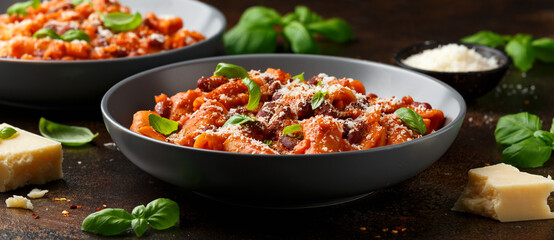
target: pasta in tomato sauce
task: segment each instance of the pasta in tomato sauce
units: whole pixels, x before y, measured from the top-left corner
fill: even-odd
[[[149,137],[185,146],[214,150],[255,154],[311,154],[340,152],[367,149],[410,141],[431,133],[442,127],[444,120],[443,112],[432,108],[429,103],[416,102],[410,96],[400,97],[382,98],[366,91],[365,87],[360,81],[349,78],[336,78],[322,73],[304,81],[302,77],[293,77],[288,73],[278,69],[269,68],[264,72],[252,70],[247,74],[260,88],[259,102],[256,108],[248,111],[249,90],[241,79],[221,76],[203,77],[198,80],[196,89],[180,92],[170,97],[164,94],[155,96],[154,110],[137,111],[134,115],[131,130]],[[172,133],[165,136],[153,130],[147,117],[152,114],[178,122],[178,128]],[[416,131],[406,124],[395,112],[401,108],[408,108],[421,117],[426,128],[424,134]]]
[[[14,13],[8,9],[8,13],[0,15],[0,58],[56,60],[73,60],[106,59],[140,56],[183,47],[196,43],[206,38],[200,33],[183,28],[184,23],[180,17],[167,16],[161,17],[151,13],[146,13],[136,20],[136,27],[129,29],[114,28],[107,24],[103,16],[112,13],[132,15],[131,9],[114,0],[85,0],[81,1],[59,0],[45,0],[35,7],[30,6]],[[87,36],[75,40],[71,38],[63,40],[59,37],[72,30],[78,30],[80,35]],[[50,34],[47,36],[36,36],[39,31]]]

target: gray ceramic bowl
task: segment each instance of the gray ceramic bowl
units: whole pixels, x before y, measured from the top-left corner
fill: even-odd
[[[0,85],[0,102],[12,105],[39,108],[63,108],[67,107],[97,104],[105,92],[117,82],[136,73],[155,67],[179,61],[215,55],[226,25],[226,20],[222,13],[213,7],[199,1],[177,0],[119,0],[122,4],[130,7],[132,11],[137,11],[142,13],[153,12],[159,15],[167,15],[180,16],[183,20],[185,28],[197,31],[206,36],[205,40],[196,44],[182,48],[155,54],[126,58],[103,60],[64,61],[45,61],[9,59],[0,59]],[[11,4],[22,0],[1,0],[0,5],[0,11],[5,11]]]
[[[123,80],[110,89],[102,98],[101,109],[107,129],[123,154],[141,169],[165,181],[218,200],[242,204],[270,207],[301,207],[331,204],[354,199],[381,188],[385,188],[414,176],[425,169],[442,156],[454,140],[462,124],[466,109],[464,99],[451,87],[431,77],[392,66],[366,61],[344,58],[308,55],[280,54],[261,54],[206,58],[169,65],[144,72]],[[379,97],[386,97],[410,95],[417,101],[427,102],[444,112],[446,119],[445,126],[435,133],[409,142],[367,150],[314,155],[295,155],[279,156],[240,154],[191,148],[150,139],[129,130],[133,115],[137,110],[154,109],[154,95],[162,93],[171,95],[184,90],[196,88],[197,78],[204,76],[211,76],[218,62],[226,62],[252,69],[264,70],[268,67],[279,68],[294,75],[304,72],[307,78],[322,72],[338,77],[351,77],[363,82],[368,92],[376,93]]]
[[[423,73],[436,78],[452,86],[467,100],[472,100],[484,95],[493,89],[502,79],[509,67],[511,62],[507,54],[497,49],[481,45],[471,44],[456,42],[444,42],[428,41],[426,42],[412,45],[404,48],[395,53],[393,59],[396,65],[411,70]],[[494,69],[484,71],[464,72],[442,72],[426,70],[417,68],[404,64],[403,60],[415,54],[419,54],[425,50],[436,48],[450,43],[463,44],[470,49],[475,49],[476,52],[487,58],[496,57],[499,66]]]

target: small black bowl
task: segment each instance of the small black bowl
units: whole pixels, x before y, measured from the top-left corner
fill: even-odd
[[[484,95],[493,89],[498,84],[505,74],[509,67],[511,62],[507,54],[497,49],[481,45],[461,43],[459,42],[444,42],[426,41],[426,42],[405,47],[394,54],[393,59],[395,64],[403,68],[419,72],[436,78],[448,84],[454,88],[467,100],[472,100]],[[483,71],[461,72],[443,72],[426,70],[413,67],[406,65],[402,61],[411,56],[422,52],[429,49],[433,49],[451,43],[462,45],[474,50],[486,58],[495,57],[498,61],[498,67],[490,70]]]

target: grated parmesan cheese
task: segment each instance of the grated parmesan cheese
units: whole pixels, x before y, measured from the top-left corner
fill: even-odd
[[[470,49],[463,45],[453,44],[447,44],[433,49],[429,49],[417,54],[411,56],[402,61],[405,64],[409,66],[425,70],[445,72],[466,72],[490,70],[498,67],[498,63],[497,59],[493,57],[489,58],[485,58],[473,49]]]

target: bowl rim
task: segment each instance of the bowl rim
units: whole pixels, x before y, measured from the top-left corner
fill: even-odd
[[[413,144],[445,134],[459,124],[462,124],[466,114],[467,108],[464,98],[451,86],[433,77],[417,72],[411,71],[387,64],[360,59],[356,59],[344,57],[304,54],[278,53],[280,54],[251,54],[224,56],[218,56],[185,61],[175,63],[158,67],[144,71],[128,77],[114,85],[103,95],[101,102],[101,113],[104,119],[121,131],[143,140],[150,141],[154,144],[161,144],[167,147],[179,149],[206,152],[213,154],[220,154],[226,156],[233,155],[269,158],[301,158],[322,156],[331,157],[338,154],[342,155],[354,155],[382,151],[387,151]],[[132,131],[115,120],[115,119],[108,110],[108,102],[115,91],[124,85],[132,83],[134,79],[157,72],[165,71],[165,70],[178,67],[215,61],[224,61],[238,59],[248,59],[251,58],[297,58],[307,60],[322,59],[336,61],[343,61],[348,63],[367,64],[389,69],[404,71],[410,74],[416,74],[428,79],[444,87],[453,94],[453,96],[460,108],[457,116],[450,122],[438,130],[431,134],[415,139],[406,142],[369,149],[341,152],[310,154],[293,154],[289,155],[279,154],[275,155],[267,154],[253,154],[211,150],[191,147],[161,141],[147,137]]]
[[[495,48],[484,45],[478,44],[466,43],[458,41],[434,41],[431,40],[420,43],[413,44],[400,49],[394,53],[393,58],[394,63],[403,68],[427,74],[462,75],[487,74],[499,72],[503,71],[509,67],[511,63],[511,59],[505,52]],[[446,44],[454,44],[463,45],[477,51],[477,47],[487,49],[506,60],[504,64],[492,69],[480,71],[466,71],[462,72],[442,71],[435,71],[418,68],[402,63],[404,59],[400,59],[400,56],[410,51],[415,48],[420,47],[431,47],[424,50],[435,48]],[[415,53],[410,55],[411,56],[417,53]]]
[[[205,7],[215,14],[222,22],[221,28],[216,31],[212,36],[207,37],[203,40],[194,44],[175,49],[168,50],[144,55],[128,57],[105,59],[95,59],[73,60],[68,61],[60,60],[52,60],[37,59],[35,60],[29,59],[7,58],[8,57],[0,58],[0,62],[30,64],[68,65],[97,63],[114,63],[122,61],[136,61],[147,60],[151,58],[157,58],[166,55],[178,54],[183,51],[188,51],[188,49],[195,47],[200,47],[217,38],[224,33],[227,23],[225,15],[217,8],[201,1],[185,0],[186,4],[197,4],[200,6]]]

